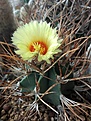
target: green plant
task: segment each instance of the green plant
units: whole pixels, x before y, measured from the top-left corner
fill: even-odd
[[[55,112],[60,120],[64,121],[65,120],[69,121],[70,120],[74,120],[79,119],[83,121],[83,117],[81,115],[89,116],[87,109],[91,109],[88,101],[86,97],[90,92],[90,84],[87,78],[91,78],[91,76],[84,74],[90,61],[88,57],[90,52],[90,46],[89,51],[87,56],[87,45],[90,42],[91,36],[89,36],[90,30],[90,14],[85,14],[85,12],[89,13],[89,1],[87,4],[84,0],[79,2],[77,1],[70,1],[72,0],[64,1],[55,3],[51,8],[47,8],[52,5],[48,6],[47,2],[35,1],[36,5],[31,7],[32,13],[29,15],[31,19],[41,20],[50,22],[52,27],[57,27],[58,38],[63,40],[58,47],[58,49],[52,49],[55,47],[55,43],[50,50],[48,56],[44,56],[47,50],[45,40],[40,41],[39,37],[46,37],[50,32],[46,30],[45,33],[39,26],[38,31],[35,31],[36,25],[36,21],[34,26],[29,29],[27,24],[19,31],[15,33],[16,37],[13,40],[14,44],[17,45],[17,50],[18,48],[17,54],[19,54],[22,58],[18,56],[11,53],[5,54],[0,55],[6,60],[7,64],[1,63],[3,65],[7,67],[12,71],[14,80],[9,83],[8,87],[13,87],[13,94],[19,91],[19,97],[22,101],[28,102],[28,105],[25,107],[29,107],[28,111],[36,111],[39,115],[39,107],[40,101]],[[48,47],[56,41],[53,41],[50,45],[50,41],[55,39],[54,35],[53,33],[48,42]],[[33,95],[33,100],[25,101],[24,97],[28,98],[32,98]],[[33,40],[29,45],[28,47],[29,40]],[[31,38],[36,38],[37,40],[33,39],[29,39],[31,34]],[[27,117],[24,117],[20,120],[23,120]],[[28,30],[32,30],[29,34]],[[18,84],[12,85],[18,82]],[[6,93],[6,87],[4,91]],[[6,44],[8,46],[12,46],[7,44]],[[54,106],[57,108],[52,108]],[[25,110],[25,115],[27,112]],[[26,23],[27,16],[25,21]],[[31,54],[28,52],[31,51]],[[12,96],[12,92],[11,94],[10,96]],[[15,49],[16,50],[16,46]]]

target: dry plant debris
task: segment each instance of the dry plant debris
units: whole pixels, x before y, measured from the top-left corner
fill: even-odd
[[[90,46],[91,40],[91,0],[38,0],[32,1],[33,2],[29,4],[25,4],[22,9],[19,10],[20,14],[20,16],[16,16],[15,21],[16,19],[17,26],[27,23],[32,20],[36,20],[40,21],[41,20],[45,21],[50,22],[52,27],[57,27],[59,38],[63,38],[64,39],[63,44],[59,47],[62,49],[62,53],[60,55],[59,54],[57,59],[52,62],[51,66],[47,66],[46,62],[45,64],[44,62],[42,69],[38,68],[35,63],[29,63],[26,61],[24,61],[13,52],[14,46],[8,43],[0,41],[0,44],[2,48],[2,52],[0,52],[0,58],[1,56],[0,65],[0,69],[1,73],[0,78],[0,120],[3,121],[90,121],[91,119],[91,83],[91,72],[88,70],[91,70],[91,63],[90,65],[91,59],[91,44]],[[42,96],[40,96],[36,103],[35,101],[34,103],[34,93],[23,93],[23,95],[20,91],[19,82],[23,76],[31,72],[31,70],[33,68],[38,71],[37,72],[42,74],[45,73],[56,64],[57,64],[59,68],[58,75],[58,82],[56,83],[60,83],[63,89],[63,94],[60,95],[60,97],[61,105],[57,107],[49,103],[47,104],[41,97],[48,93],[48,89]],[[65,88],[67,92],[67,82],[71,85],[73,81],[75,85],[73,90],[68,94],[64,94]],[[63,67],[69,62],[71,67],[70,73],[69,70],[69,66],[67,66],[64,76],[63,75],[62,71],[59,65],[62,64],[62,68]],[[73,73],[74,77],[69,79],[70,78],[66,78],[72,73]],[[25,64],[31,67],[31,69],[27,67],[26,69]],[[24,14],[22,10],[26,10]]]

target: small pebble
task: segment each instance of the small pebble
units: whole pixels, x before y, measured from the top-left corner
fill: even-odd
[[[44,121],[48,121],[48,114],[44,113]]]
[[[18,114],[16,114],[14,118],[15,121],[19,120],[18,119]]]
[[[9,111],[11,107],[10,104],[5,104],[3,107],[3,108],[7,113]]]
[[[1,120],[6,120],[7,119],[7,115],[5,115],[1,117]]]
[[[6,113],[5,110],[2,110],[1,112],[1,116],[5,114]]]
[[[54,121],[54,119],[55,118],[51,117],[51,121]]]
[[[49,115],[46,113],[44,113],[44,117],[47,117]]]

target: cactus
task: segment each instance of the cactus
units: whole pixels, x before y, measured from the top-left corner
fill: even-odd
[[[18,116],[17,120],[31,120],[35,117],[32,118],[32,114],[35,113],[34,116],[38,118],[40,117],[34,112],[38,112],[39,115],[41,111],[41,105],[40,101],[49,108],[57,114],[57,120],[62,121],[66,120],[67,121],[74,120],[78,119],[82,121],[85,120],[90,120],[86,117],[90,115],[88,112],[91,107],[89,102],[91,101],[90,97],[91,95],[91,70],[91,61],[90,57],[91,53],[91,45],[89,46],[91,38],[91,29],[90,22],[91,24],[90,11],[90,1],[82,0],[84,1],[78,0],[80,1],[65,0],[59,1],[61,0],[57,0],[55,5],[52,0],[48,1],[42,0],[41,1],[37,0],[31,0],[27,4],[28,0],[19,0],[20,1],[25,1],[26,3],[25,5],[19,8],[16,12],[16,16],[20,22],[19,26],[26,23],[27,29],[25,30],[23,26],[19,34],[17,31],[14,35],[17,35],[17,37],[14,37],[14,42],[20,49],[24,49],[24,51],[17,51],[17,54],[21,53],[22,55],[19,56],[14,54],[13,56],[5,54],[0,56],[6,57],[7,64],[1,64],[10,69],[10,75],[14,80],[7,86],[9,87],[11,86],[10,92],[14,91],[13,95],[17,96],[18,94],[19,98],[16,103],[18,102],[21,109],[24,105],[24,114],[30,114],[28,118],[26,115],[20,117]],[[50,26],[53,28],[56,27],[58,36],[58,38],[63,40],[59,48],[60,52],[52,56],[54,58],[50,58],[50,62],[45,60],[37,59],[40,55],[40,51],[42,47],[40,42],[34,42],[31,48],[25,49],[30,46],[23,46],[28,44],[26,40],[31,39],[27,36],[33,34],[34,40],[38,39],[38,35],[43,32],[40,27],[37,32],[32,28],[37,28],[36,24],[30,29],[33,30],[28,32],[28,24],[30,21],[33,22],[33,20],[37,20],[38,22],[42,22],[39,20],[50,22]],[[28,57],[33,57],[28,54],[35,52],[34,51],[38,52],[30,62]],[[44,31],[42,35],[43,37],[47,36],[51,32]],[[11,92],[11,99],[14,99]],[[7,92],[8,87],[4,90]],[[26,53],[29,49],[30,53]],[[24,61],[20,56],[24,57]],[[86,118],[84,120],[84,113]],[[46,25],[44,28],[46,31]],[[48,111],[48,117],[49,115],[49,109]],[[51,42],[53,39],[51,37]],[[54,40],[51,44],[55,42]],[[50,55],[53,53],[51,51]],[[6,81],[6,79],[1,78]],[[41,58],[44,55],[42,54]],[[12,71],[13,77],[11,74]],[[15,46],[15,50],[17,49]],[[49,2],[52,1],[52,3]],[[18,39],[19,36],[19,41]],[[21,107],[20,105],[21,102]],[[43,114],[44,116],[44,111]],[[46,119],[41,119],[44,120]]]
[[[12,8],[9,1],[7,0],[0,0],[0,16],[1,14],[0,19],[0,41],[4,41],[3,40],[4,37],[5,41],[9,42],[10,41],[10,37],[15,29],[16,28],[14,20]]]

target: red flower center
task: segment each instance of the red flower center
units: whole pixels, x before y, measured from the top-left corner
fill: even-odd
[[[43,42],[39,41],[35,42],[34,42],[29,46],[29,50],[32,52],[36,51],[40,53],[41,55],[45,55],[46,54],[48,49],[47,45]]]

